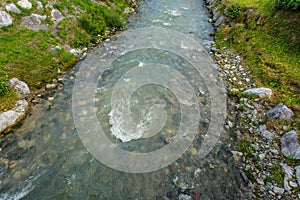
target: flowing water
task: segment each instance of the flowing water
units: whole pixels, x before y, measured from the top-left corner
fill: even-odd
[[[129,19],[129,30],[140,30],[126,38],[126,35],[113,37],[105,42],[88,55],[85,60],[75,66],[74,71],[68,72],[54,94],[55,98],[54,103],[44,100],[33,107],[27,118],[6,134],[1,141],[1,167],[0,198],[5,199],[161,199],[178,199],[180,195],[189,195],[197,199],[242,199],[243,183],[238,171],[235,167],[229,150],[230,138],[225,132],[220,130],[219,140],[210,153],[204,158],[199,158],[199,148],[203,142],[213,115],[212,106],[217,107],[210,96],[210,87],[205,81],[206,77],[201,77],[191,62],[179,53],[162,47],[167,43],[178,43],[183,50],[190,40],[184,37],[190,37],[206,48],[213,41],[209,34],[214,30],[208,21],[209,15],[203,0],[150,0],[142,1],[140,11]],[[190,108],[189,113],[196,109],[202,114],[197,123],[197,132],[186,152],[170,162],[168,166],[157,167],[158,170],[142,173],[129,173],[113,169],[103,164],[90,154],[82,137],[82,133],[90,132],[92,124],[88,121],[81,127],[75,126],[77,113],[86,111],[73,106],[77,99],[71,94],[85,96],[84,90],[88,85],[73,91],[74,84],[80,77],[81,68],[87,67],[92,71],[93,67],[115,57],[108,68],[94,70],[101,70],[101,75],[95,87],[95,103],[93,107],[95,116],[104,133],[115,146],[132,153],[155,152],[176,139],[177,130],[190,131],[195,124],[180,129],[180,122],[185,122],[179,113],[185,108]],[[152,30],[156,33],[151,38],[154,45],[146,48],[134,48],[124,54],[124,49],[139,42],[144,44]],[[145,74],[137,70],[141,68],[155,70],[152,82],[148,79],[149,71]],[[211,58],[199,44],[203,61]],[[131,85],[133,77],[149,84]],[[169,81],[170,74],[178,72],[183,75]],[[129,110],[126,116],[121,114],[127,111],[122,110],[125,103]],[[120,156],[120,162],[125,162],[129,158]],[[141,166],[141,162],[131,162],[135,166]],[[191,90],[196,92],[195,96],[189,94]],[[135,87],[136,91],[130,91],[130,87]],[[187,79],[191,86],[184,84]],[[160,71],[160,66],[168,71]],[[188,123],[194,119],[188,118]],[[151,163],[147,163],[148,170]],[[196,100],[197,106],[192,102]]]

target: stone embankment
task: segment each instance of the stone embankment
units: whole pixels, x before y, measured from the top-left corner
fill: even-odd
[[[261,87],[257,87],[247,67],[242,65],[242,58],[225,47],[217,49],[214,44],[211,48],[211,54],[213,54],[219,66],[220,77],[221,75],[228,86],[229,106],[228,120],[226,126],[228,130],[233,132],[237,136],[238,142],[237,148],[232,151],[233,157],[240,168],[241,175],[245,182],[252,190],[252,195],[254,199],[300,199],[300,194],[297,189],[300,185],[300,166],[297,166],[295,160],[300,160],[300,146],[297,132],[291,123],[294,116],[294,112],[282,103],[272,108],[270,105],[270,98],[272,98],[272,89]],[[217,30],[222,26],[230,26],[230,19],[225,16],[220,4],[217,5],[216,0],[206,0],[208,8],[212,14],[211,21]]]

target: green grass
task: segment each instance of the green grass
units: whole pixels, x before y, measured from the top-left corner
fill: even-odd
[[[57,27],[57,35],[53,34],[54,27],[50,15],[51,9],[45,7],[48,1],[42,0],[45,10],[40,11],[36,8],[37,4],[32,1],[33,5],[32,10],[20,9],[23,13],[19,14],[10,13],[14,19],[13,25],[9,27],[2,27],[0,30],[0,81],[5,79],[6,83],[2,81],[0,87],[2,92],[0,104],[0,111],[11,108],[17,98],[13,91],[6,91],[8,78],[16,77],[27,83],[33,92],[45,86],[46,83],[50,83],[52,79],[56,77],[59,69],[63,71],[73,67],[76,61],[76,57],[65,51],[63,49],[55,53],[51,53],[51,48],[58,45],[61,47],[67,45],[73,48],[91,47],[97,41],[102,38],[103,33],[107,30],[117,30],[122,28],[124,24],[124,19],[128,16],[123,13],[124,9],[131,5],[125,0],[107,0],[96,3],[91,1],[71,0],[57,0],[52,6],[61,11],[64,16],[71,16],[64,19]],[[20,27],[22,17],[30,15],[31,13],[35,13],[49,17],[41,23],[49,24],[49,31],[33,31]],[[17,0],[6,1],[6,3],[12,2],[17,5]],[[0,6],[4,6],[3,1]]]
[[[6,66],[10,77],[17,77],[21,80],[25,81],[30,87],[39,89],[45,83],[49,82],[56,77],[58,69],[65,70],[73,66],[76,60],[76,58],[63,50],[54,54],[50,52],[51,47],[58,45],[57,40],[50,34],[43,31],[38,32],[25,29],[16,29],[13,27],[9,27],[6,31],[0,30],[0,39],[1,43],[0,48],[0,66]]]
[[[269,87],[273,90],[274,94],[271,101],[273,105],[282,102],[293,109],[297,115],[296,117],[299,121],[300,105],[300,23],[300,13],[293,11],[278,11],[274,9],[266,9],[272,6],[272,0],[263,1],[235,0],[229,0],[224,4],[228,6],[237,5],[241,7],[241,16],[235,19],[235,25],[231,27],[224,27],[218,30],[216,43],[221,47],[226,46],[231,48],[244,57],[244,64],[251,70],[254,77],[259,86]],[[254,8],[254,12],[249,16],[244,15],[247,6]],[[225,6],[224,10],[228,9]]]

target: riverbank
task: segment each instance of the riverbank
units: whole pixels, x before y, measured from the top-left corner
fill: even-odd
[[[47,2],[22,0],[8,3],[1,3],[0,28],[0,50],[1,54],[0,65],[0,112],[1,116],[0,125],[0,130],[2,131],[11,126],[24,117],[26,110],[32,104],[37,104],[40,99],[44,99],[53,100],[52,93],[53,88],[60,87],[62,81],[61,78],[63,73],[74,66],[77,61],[84,59],[86,52],[118,30],[122,30],[126,25],[125,19],[138,8],[138,2],[134,0],[108,1],[91,1],[84,3],[80,1],[71,1],[64,0]],[[26,95],[18,95],[25,91],[15,89],[21,87],[10,84],[12,78],[18,78],[19,83],[26,88]],[[20,105],[22,101],[22,110],[18,109]],[[3,121],[3,118],[9,119],[9,121]],[[28,103],[24,107],[26,99]]]
[[[208,6],[212,14],[211,22],[213,22],[217,29],[215,39],[216,45],[211,49],[220,67],[221,76],[226,80],[228,87],[229,104],[230,110],[226,128],[235,135],[238,142],[232,154],[241,171],[241,175],[246,183],[252,190],[254,199],[260,198],[275,199],[299,199],[298,193],[300,184],[299,157],[299,144],[298,139],[299,121],[299,40],[295,40],[299,35],[299,29],[295,28],[299,20],[299,13],[292,11],[276,10],[271,1],[263,3],[255,1],[248,2],[242,1],[221,1],[207,0]]]

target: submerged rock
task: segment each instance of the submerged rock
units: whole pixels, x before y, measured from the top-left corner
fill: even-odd
[[[291,118],[295,115],[294,114],[291,109],[290,109],[286,106],[283,104],[282,103],[278,104],[278,105],[267,112],[267,116],[269,119],[282,120],[288,120],[293,119]]]
[[[252,95],[262,98],[271,98],[272,92],[272,90],[268,88],[260,87],[262,88],[255,88],[249,89],[243,92],[244,95]]]
[[[283,135],[283,136],[281,139],[281,150],[284,156],[289,157],[289,158],[300,159],[300,146],[298,140],[298,133],[295,131],[293,130],[289,132]]]
[[[12,25],[13,21],[12,17],[5,11],[0,11],[0,27],[7,26],[8,26]]]

